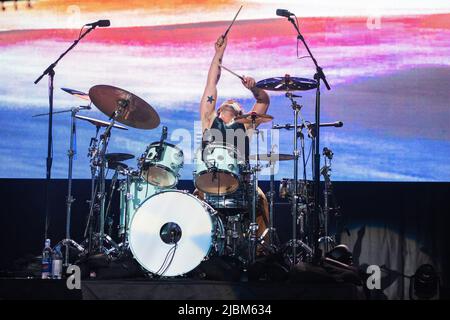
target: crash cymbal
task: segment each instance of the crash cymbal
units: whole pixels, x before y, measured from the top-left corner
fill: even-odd
[[[87,121],[98,127],[107,127],[109,124],[109,122],[92,118],[78,115],[75,115],[76,118]],[[113,127],[119,129],[123,130],[127,130],[129,129],[120,125],[114,124]]]
[[[88,94],[74,89],[66,88],[62,88],[60,89],[74,96],[84,100],[90,101],[90,98]]]
[[[107,85],[96,85],[89,90],[89,96],[91,100],[97,108],[109,117],[112,117],[120,104],[123,108],[123,111],[116,117],[116,121],[131,127],[142,129],[152,129],[157,127],[160,123],[160,119],[157,113],[149,104],[139,97],[125,90],[115,87]]]
[[[294,156],[290,154],[259,154],[259,160],[264,161],[269,161],[273,162],[278,161],[284,161],[293,160],[294,158]],[[252,160],[256,160],[256,155],[250,155],[250,159]]]
[[[290,77],[290,75],[286,75],[283,77],[277,77],[265,79],[257,82],[256,85],[259,88],[271,91],[304,91],[313,89],[317,87],[317,81],[312,79],[303,78],[295,77]]]
[[[134,155],[123,153],[110,153],[105,155],[105,158],[108,163],[125,161],[126,160],[133,159],[134,157]]]
[[[256,124],[257,125],[273,120],[273,117],[269,115],[263,114],[259,114],[255,112],[252,112],[238,116],[235,117],[234,121],[238,123],[245,124],[252,124],[254,119]]]
[[[107,166],[109,169],[116,170],[120,170],[127,169],[128,167],[128,165],[122,162],[118,162],[110,161],[112,162],[108,162]]]

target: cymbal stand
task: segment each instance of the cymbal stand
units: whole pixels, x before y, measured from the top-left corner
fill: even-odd
[[[275,196],[274,187],[274,175],[275,177],[274,169],[276,161],[273,161],[272,157],[273,151],[272,149],[271,151],[268,158],[272,160],[269,161],[270,171],[270,182],[269,201],[270,201],[269,208],[269,243],[270,247],[274,247],[278,246],[279,242],[279,241],[273,221],[274,221],[273,213],[274,211],[274,194]]]
[[[250,241],[249,254],[249,263],[254,263],[256,259],[257,234],[258,226],[256,219],[256,212],[258,193],[258,171],[260,170],[259,157],[259,129],[256,128],[256,114],[252,116],[252,129],[256,134],[256,142],[257,146],[256,159],[256,164],[253,170],[253,184],[252,207],[251,222],[249,228]]]
[[[105,190],[105,186],[106,174],[105,176],[106,162],[105,156],[106,154],[106,150],[109,142],[111,130],[115,123],[116,119],[123,111],[128,105],[130,101],[123,99],[117,101],[117,108],[113,114],[110,119],[111,120],[108,126],[103,133],[100,138],[100,142],[102,146],[101,151],[99,155],[100,162],[99,179],[99,186],[98,199],[100,200],[99,219],[99,251],[102,252],[103,250],[103,241],[105,238],[105,201],[106,195]]]
[[[90,158],[91,176],[91,196],[89,202],[89,213],[84,234],[85,240],[87,236],[89,236],[88,241],[89,246],[88,249],[88,253],[92,252],[93,226],[93,221],[94,211],[98,211],[98,206],[96,206],[97,184],[96,184],[98,169],[97,156],[98,158],[98,137],[100,126],[96,125],[96,133],[95,137],[91,138],[90,145],[88,151],[88,157]]]
[[[66,200],[66,239],[71,239],[70,235],[71,217],[71,208],[72,204],[75,200],[72,195],[72,185],[73,163],[73,159],[76,152],[76,114],[83,109],[79,107],[75,107],[71,109],[70,144],[68,152],[69,163],[68,166],[68,194]],[[68,267],[69,263],[69,246],[67,243],[65,246],[65,253],[64,266]]]
[[[293,98],[291,93],[287,92],[286,95],[291,101],[291,106],[294,112],[294,149],[293,153],[294,157],[294,183],[292,210],[292,244],[293,242],[292,250],[292,254],[291,267],[295,266],[297,262],[296,260],[297,256],[297,226],[298,202],[298,160],[299,156],[297,135],[298,129],[298,115],[302,107]]]
[[[326,253],[334,247],[336,243],[335,238],[329,236],[329,230],[328,230],[330,215],[331,214],[330,210],[329,199],[332,194],[332,186],[330,177],[331,167],[331,161],[333,157],[333,152],[329,149],[325,147],[323,150],[324,160],[324,165],[320,171],[324,178],[324,197],[323,220],[323,234],[319,241],[324,243],[323,247],[325,252]]]

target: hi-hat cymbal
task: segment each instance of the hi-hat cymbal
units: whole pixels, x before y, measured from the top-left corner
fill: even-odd
[[[62,88],[60,89],[74,96],[84,100],[90,101],[90,98],[88,94],[81,91],[79,91],[74,89],[66,88]]]
[[[259,88],[271,91],[304,91],[313,89],[317,87],[317,81],[312,79],[303,78],[295,77],[290,77],[288,74],[283,77],[275,77],[262,80],[257,82],[256,85]]]
[[[116,121],[131,127],[142,129],[152,129],[157,127],[160,123],[160,119],[157,113],[149,104],[139,97],[125,90],[115,87],[107,85],[96,85],[89,90],[89,96],[91,100],[97,108],[109,117],[113,116],[114,112],[118,109],[119,105],[123,107],[123,111],[116,117]]]
[[[264,161],[276,162],[277,161],[284,161],[293,160],[294,158],[294,156],[290,154],[259,154],[259,160]],[[256,155],[250,155],[250,159],[252,160],[256,160]]]
[[[77,115],[75,115],[76,118],[87,121],[98,127],[107,127],[110,123],[106,121],[96,119],[88,117]],[[124,130],[128,130],[128,128],[122,126],[117,124],[114,124],[113,127],[119,129]]]
[[[273,117],[269,115],[256,113],[257,112],[252,112],[238,116],[235,117],[234,121],[238,123],[245,124],[253,124],[253,120],[257,126],[262,123],[270,122],[269,121],[273,120]]]
[[[109,154],[105,154],[105,158],[108,163],[125,161],[126,160],[133,159],[134,157],[134,155],[123,153],[107,153]]]

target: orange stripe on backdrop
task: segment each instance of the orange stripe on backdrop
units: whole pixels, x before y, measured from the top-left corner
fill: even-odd
[[[386,18],[382,19],[383,26],[380,30],[372,31],[368,30],[366,18],[302,18],[300,22],[302,33],[311,45],[352,45],[377,42],[391,32],[399,32],[398,25],[402,25],[402,31],[410,28],[425,27],[450,29],[450,14],[427,16]],[[179,45],[212,42],[223,33],[229,24],[229,21],[149,27],[136,27],[99,29],[89,35],[85,41],[109,44],[130,44],[138,46],[166,44]],[[271,47],[271,42],[276,40],[276,44],[291,43],[295,37],[295,32],[292,25],[283,19],[266,19],[258,20],[237,21],[230,32],[229,39],[241,43],[248,41],[254,46]],[[65,41],[72,41],[78,36],[79,30],[61,29],[53,29],[49,30],[28,30],[0,32],[0,46],[40,40]],[[332,35],[347,35],[353,35],[336,37]]]
[[[149,9],[153,10],[157,9],[162,10],[170,10],[180,11],[180,13],[188,7],[192,7],[208,9],[216,9],[226,5],[241,3],[235,0],[166,0],[132,0],[128,1],[120,0],[96,1],[88,0],[69,1],[47,0],[40,0],[33,6],[37,10],[53,10],[59,12],[65,12],[68,6],[73,5],[79,6],[81,10],[88,13],[97,12],[132,10],[142,10]]]

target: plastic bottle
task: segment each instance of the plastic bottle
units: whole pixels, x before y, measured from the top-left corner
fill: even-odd
[[[52,278],[55,279],[61,279],[62,277],[62,271],[63,259],[61,251],[61,246],[59,245],[54,248],[52,259],[52,266],[51,270]]]
[[[50,246],[50,239],[46,239],[45,242],[45,246],[42,253],[42,270],[41,268],[42,274],[42,279],[49,279],[51,278],[52,266],[52,250]]]

